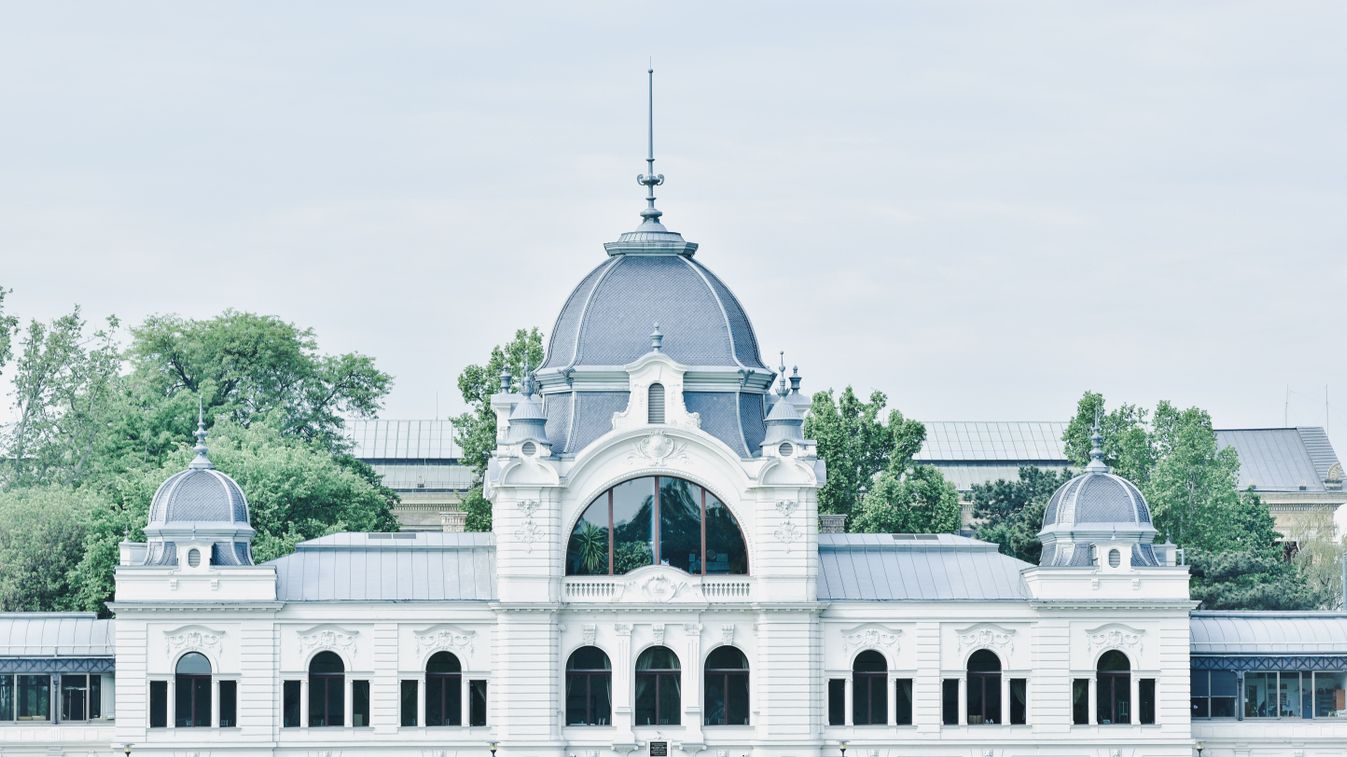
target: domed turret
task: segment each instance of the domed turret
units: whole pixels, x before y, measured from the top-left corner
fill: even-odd
[[[1152,544],[1156,535],[1148,505],[1140,491],[1128,480],[1110,472],[1103,459],[1102,438],[1096,425],[1092,437],[1091,460],[1083,473],[1067,481],[1052,495],[1046,508],[1040,538],[1043,544],[1041,566],[1082,567],[1104,565],[1114,569],[1129,566],[1155,566],[1159,563]]]
[[[191,567],[252,565],[250,544],[254,531],[250,525],[246,498],[237,483],[227,475],[215,469],[207,455],[204,419],[199,416],[196,456],[187,469],[168,478],[157,490],[150,505],[148,523],[145,529],[147,540],[144,565],[175,566],[184,560]]]

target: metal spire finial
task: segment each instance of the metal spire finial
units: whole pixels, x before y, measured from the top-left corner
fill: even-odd
[[[653,133],[653,63],[648,69],[648,140],[647,173],[637,176],[638,184],[647,187],[646,201],[648,206],[641,213],[641,217],[648,223],[659,225],[659,220],[663,213],[655,207],[655,200],[654,187],[662,185],[665,177],[661,174],[656,174],[654,170]]]
[[[664,335],[660,329],[657,320],[650,336],[651,340],[651,347],[653,352],[662,352],[662,343]]]
[[[1092,429],[1091,440],[1092,446],[1090,453],[1091,462],[1087,466],[1086,470],[1093,471],[1101,470],[1106,471],[1109,469],[1104,461],[1104,452],[1102,448],[1103,440],[1100,423],[1100,415],[1097,410]]]
[[[797,365],[792,368],[792,373],[790,377],[791,393],[794,394],[798,394],[800,389],[801,379]]]
[[[788,384],[784,359],[784,351],[780,351],[779,354],[780,361],[779,370],[778,395],[784,397],[789,393]]]
[[[207,456],[208,449],[206,445],[207,434],[204,422],[204,408],[200,397],[198,403],[198,427],[195,433],[196,443],[194,450],[196,457],[189,466],[193,469],[208,469],[214,467]]]

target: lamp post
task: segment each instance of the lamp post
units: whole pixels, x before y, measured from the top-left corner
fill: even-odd
[[[123,754],[129,756],[132,752],[132,744],[128,743],[123,743]]]
[[[1197,741],[1194,743],[1194,747],[1197,753],[1197,757],[1202,757],[1202,754],[1205,747],[1204,743],[1201,741]]]
[[[495,757],[498,747],[498,742],[492,740],[489,744],[489,749],[491,757]]]
[[[846,753],[848,748],[848,742],[844,740],[839,743],[840,757],[846,757]]]

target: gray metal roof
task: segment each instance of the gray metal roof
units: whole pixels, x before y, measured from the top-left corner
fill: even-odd
[[[926,439],[922,449],[914,458],[920,461],[989,461],[1066,463],[1067,459],[1062,439],[1068,424],[1059,422],[999,422],[955,421],[951,422],[925,422]]]
[[[1030,564],[999,553],[997,545],[951,534],[819,534],[819,600],[831,601],[1016,600],[1029,597],[1019,572]]]
[[[149,509],[149,522],[151,526],[158,524],[180,524],[185,522],[237,523],[247,524],[249,519],[246,500],[240,487],[230,476],[212,468],[190,468],[171,476],[157,489]]]
[[[438,463],[400,462],[398,463],[374,463],[370,466],[382,479],[384,485],[396,491],[465,491],[473,485],[472,471],[466,466],[456,463]]]
[[[650,330],[656,321],[665,337],[662,350],[674,360],[689,366],[748,367],[765,371],[747,314],[731,291],[703,265],[681,255],[618,255],[605,261],[585,276],[567,300],[555,324],[542,370],[582,366],[621,366],[632,362],[650,350]]]
[[[1191,653],[1195,655],[1347,655],[1347,614],[1326,612],[1193,612],[1190,621]]]
[[[1234,447],[1240,459],[1239,488],[1255,487],[1258,491],[1298,491],[1323,492],[1327,490],[1324,481],[1337,459],[1322,428],[1315,427],[1243,429],[1216,429],[1217,442],[1220,447]]]
[[[283,601],[451,601],[489,600],[495,598],[494,536],[484,533],[401,532],[397,533],[340,533],[300,543],[294,553],[270,562],[277,568],[277,597]]]
[[[100,619],[93,613],[53,613],[0,613],[0,657],[115,657],[113,621]]]
[[[353,444],[352,455],[364,461],[385,460],[458,460],[462,454],[460,447],[455,443],[452,422],[447,420],[348,420],[346,426],[346,432]]]

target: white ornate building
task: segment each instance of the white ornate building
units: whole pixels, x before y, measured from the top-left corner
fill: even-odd
[[[1053,496],[1045,522],[1042,566],[999,555],[995,546],[951,535],[819,535],[817,501],[826,470],[802,430],[800,394],[763,365],[749,320],[728,288],[693,257],[697,247],[663,226],[654,204],[653,159],[642,226],[606,246],[609,256],[574,289],[555,325],[545,362],[520,392],[495,395],[499,435],[485,487],[494,508],[494,534],[340,534],[302,543],[293,555],[253,565],[245,492],[208,461],[203,428],[193,466],[165,482],[153,500],[145,544],[123,543],[112,621],[77,615],[16,615],[0,617],[0,753],[7,755],[375,755],[543,757],[812,757],[845,753],[866,757],[1188,757],[1199,744],[1210,757],[1341,756],[1347,743],[1347,621],[1337,615],[1192,614],[1187,572],[1172,547],[1155,545],[1148,507],[1135,487],[1095,462]]]

